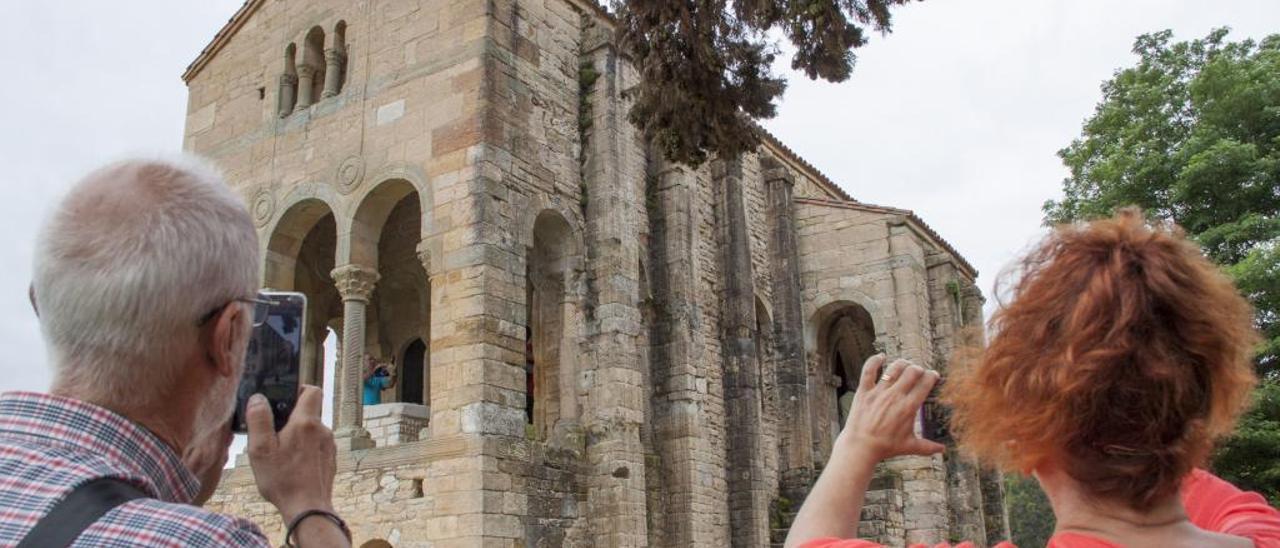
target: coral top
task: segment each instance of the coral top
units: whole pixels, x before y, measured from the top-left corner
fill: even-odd
[[[1257,548],[1280,548],[1280,512],[1268,505],[1263,497],[1256,493],[1243,491],[1204,470],[1196,469],[1185,481],[1182,490],[1182,499],[1190,520],[1201,529],[1251,539]],[[1056,534],[1050,539],[1046,548],[1120,548],[1118,544],[1081,534],[1064,532]],[[878,548],[882,545],[868,541],[822,538],[805,543],[801,548]],[[953,548],[975,548],[971,542],[962,542]],[[1001,542],[995,548],[1017,548],[1010,542]],[[939,544],[934,548],[950,548],[949,544]],[[922,543],[911,548],[927,548]]]

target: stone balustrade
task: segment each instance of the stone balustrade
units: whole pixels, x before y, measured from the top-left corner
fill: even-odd
[[[418,404],[394,402],[375,405],[365,405],[363,409],[363,426],[369,433],[377,447],[387,447],[420,440],[420,432],[428,426],[430,414],[430,407]]]

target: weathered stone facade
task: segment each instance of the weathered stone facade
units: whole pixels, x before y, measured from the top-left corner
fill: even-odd
[[[693,170],[663,162],[626,121],[624,91],[637,83],[637,74],[615,47],[609,17],[585,0],[249,0],[184,75],[190,90],[185,147],[213,158],[248,203],[261,231],[265,287],[303,291],[309,298],[303,377],[314,384],[337,383],[335,431],[341,441],[335,502],[360,541],[383,540],[395,546],[762,546],[778,541],[825,459],[838,426],[838,402],[865,359],[879,349],[941,369],[960,326],[981,324],[981,295],[973,288],[974,269],[911,212],[859,203],[769,135],[758,152]],[[881,466],[864,510],[863,533],[893,545],[961,537],[994,542],[1006,528],[998,480],[949,455],[899,459]],[[243,463],[227,474],[211,506],[250,517],[276,536],[282,529]],[[377,409],[359,406],[360,365],[367,354],[397,360],[401,381]],[[322,343],[331,330],[338,336],[339,372],[324,372]]]

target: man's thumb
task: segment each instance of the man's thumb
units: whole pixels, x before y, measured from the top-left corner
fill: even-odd
[[[276,434],[274,429],[273,412],[267,398],[260,394],[255,394],[249,398],[245,415],[248,434],[247,450],[251,458],[254,454],[261,454],[272,451],[276,444]]]

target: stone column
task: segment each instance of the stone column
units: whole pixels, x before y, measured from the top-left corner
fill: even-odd
[[[431,264],[429,248],[426,241],[420,241],[416,248],[416,254],[424,270],[426,287],[428,294],[428,304],[424,323],[425,329],[421,334],[424,346],[422,383],[423,404],[430,407],[431,403],[431,376],[432,372],[431,363],[432,352],[431,337],[432,308],[430,296],[431,286]]]
[[[721,299],[721,326],[724,396],[727,415],[726,427],[731,545],[737,547],[765,546],[769,542],[767,485],[764,476],[764,452],[761,446],[762,412],[760,368],[756,351],[755,301],[753,269],[743,193],[741,159],[715,162],[712,167],[718,198],[719,240],[724,277],[724,292]]]
[[[306,64],[297,67],[299,84],[298,85],[297,102],[296,109],[307,109],[314,101],[313,91],[314,78],[318,68]]]
[[[330,377],[324,381],[332,383],[332,389],[334,396],[331,402],[331,413],[330,417],[332,422],[331,426],[336,425],[341,412],[341,406],[343,386],[342,379],[343,375],[342,370],[342,365],[344,353],[343,337],[345,330],[342,320],[339,318],[331,323],[331,326],[337,335],[335,339],[335,363],[334,370],[330,372]]]
[[[298,79],[297,75],[289,73],[280,74],[278,90],[278,113],[280,117],[287,117],[294,110],[297,88]]]
[[[317,380],[320,376],[318,372],[323,370],[323,355],[320,337],[323,329],[323,325],[315,322],[307,322],[300,353],[299,382],[303,384],[318,385]]]
[[[345,52],[337,48],[330,48],[325,50],[326,72],[325,70],[324,86],[322,98],[329,98],[337,95],[340,90],[341,80],[341,70],[345,60]]]
[[[799,253],[793,203],[794,177],[787,168],[774,159],[766,157],[761,160],[768,194],[769,217],[772,221],[770,228],[769,253],[773,284],[772,300],[775,313],[775,346],[777,354],[777,384],[780,416],[785,418],[779,424],[778,438],[782,447],[779,468],[781,472],[780,492],[797,507],[807,493],[813,474],[814,462],[809,388],[804,339],[804,320],[802,310]]]
[[[342,378],[341,391],[338,397],[341,401],[340,412],[336,422],[335,434],[339,448],[351,450],[371,448],[373,444],[369,434],[362,425],[362,406],[361,401],[362,373],[365,351],[366,308],[379,276],[375,270],[358,265],[350,264],[333,269],[332,276],[344,304],[343,327],[343,350],[340,369]]]

